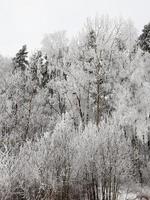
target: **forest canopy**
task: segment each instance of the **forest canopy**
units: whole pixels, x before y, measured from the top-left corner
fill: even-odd
[[[122,191],[132,191],[136,188],[150,186],[150,76],[150,24],[145,26],[141,35],[137,34],[136,29],[131,21],[106,17],[98,17],[94,19],[88,19],[84,27],[76,37],[68,39],[64,30],[48,34],[42,39],[42,48],[30,54],[26,45],[22,46],[12,59],[0,56],[0,71],[1,75],[0,84],[0,199],[5,200],[90,200],[118,200]]]

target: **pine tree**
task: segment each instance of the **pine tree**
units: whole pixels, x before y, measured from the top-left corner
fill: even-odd
[[[96,48],[96,34],[94,30],[92,30],[89,32],[88,39],[88,47],[90,47],[94,49]]]
[[[31,58],[30,61],[29,71],[31,78],[32,81],[34,81],[38,80],[38,61],[39,63],[40,52],[39,51],[35,53],[34,53]]]
[[[41,79],[41,87],[45,87],[49,79],[48,66],[48,61],[47,56],[43,56],[45,57],[42,57],[42,60],[40,72],[42,76]]]
[[[45,87],[47,82],[48,82],[49,78],[48,65],[49,64],[47,58],[46,54],[45,56],[44,56],[41,51],[38,51],[34,53],[30,59],[29,68],[29,74],[31,75],[29,75],[32,82],[34,82],[35,85],[41,88]]]
[[[142,50],[150,53],[150,23],[146,24],[148,25],[145,25],[143,30],[142,31],[143,33],[139,36],[138,41],[138,43],[140,47]]]
[[[16,55],[13,59],[14,71],[18,70],[19,68],[21,71],[25,71],[28,64],[28,62],[27,58],[28,54],[26,45],[23,45],[23,46]]]

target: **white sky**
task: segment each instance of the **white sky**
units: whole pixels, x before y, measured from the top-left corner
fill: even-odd
[[[40,47],[40,43],[45,33],[49,33],[60,30],[66,30],[70,36],[79,31],[85,22],[87,17],[95,17],[97,13],[99,16],[107,14],[110,16],[116,16],[125,18],[131,18],[134,23],[136,28],[140,31],[146,23],[147,24],[150,20],[150,0],[0,0],[0,53],[6,56],[8,55],[13,56],[20,49],[23,44],[27,44],[30,50]]]

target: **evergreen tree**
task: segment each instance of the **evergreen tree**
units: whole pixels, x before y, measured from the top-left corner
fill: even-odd
[[[96,48],[96,34],[94,30],[92,30],[89,32],[88,39],[88,47],[90,47],[94,49]]]
[[[42,60],[40,71],[41,75],[42,75],[41,80],[41,87],[45,87],[49,79],[48,67],[48,63],[47,56],[45,56],[41,58]]]
[[[21,71],[25,71],[28,64],[28,62],[27,58],[28,54],[26,45],[23,45],[23,46],[16,55],[13,59],[14,71],[19,70],[17,69],[21,69]]]
[[[147,23],[149,24],[145,25],[141,35],[140,35],[138,39],[138,43],[142,50],[150,53],[150,23]]]
[[[30,59],[30,64],[29,71],[31,78],[32,81],[37,81],[38,79],[38,64],[40,55],[40,51],[39,51],[35,53],[34,53]]]

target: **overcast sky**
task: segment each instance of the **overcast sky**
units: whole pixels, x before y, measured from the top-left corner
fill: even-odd
[[[107,14],[110,16],[121,16],[126,19],[127,18],[131,18],[139,32],[143,27],[147,23],[150,21],[150,0],[0,0],[0,53],[6,56],[8,55],[13,56],[23,44],[27,44],[30,50],[40,47],[40,43],[45,33],[49,33],[60,30],[66,30],[70,36],[79,31],[85,22],[87,17],[93,17],[97,15],[103,15]]]

